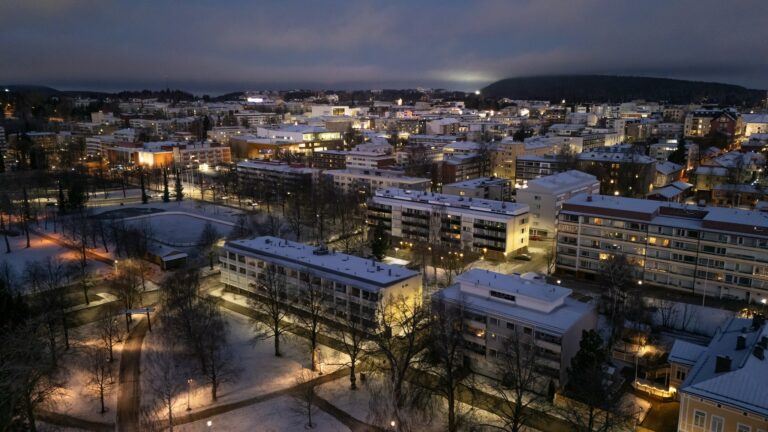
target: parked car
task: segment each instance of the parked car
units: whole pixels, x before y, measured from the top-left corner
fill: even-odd
[[[521,254],[514,257],[515,260],[530,261],[532,260],[532,257],[528,254]]]

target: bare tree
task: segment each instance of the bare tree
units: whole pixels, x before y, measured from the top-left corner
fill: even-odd
[[[317,413],[318,409],[315,404],[317,397],[315,391],[316,383],[311,372],[304,369],[303,368],[296,380],[296,388],[295,397],[297,404],[295,408],[296,413],[302,417],[306,417],[307,421],[305,428],[312,429],[316,426],[313,420],[313,416]]]
[[[214,266],[214,259],[216,252],[215,246],[220,237],[218,232],[210,222],[206,222],[198,241],[199,246],[207,256],[209,261],[210,270],[213,270]]]
[[[114,358],[113,353],[115,344],[121,340],[121,332],[118,325],[116,316],[117,314],[116,308],[107,305],[101,312],[99,317],[98,326],[99,338],[101,339],[104,348],[108,354],[109,362],[113,362]]]
[[[130,323],[132,320],[131,314],[126,311],[134,308],[141,301],[141,293],[138,288],[140,283],[139,268],[131,259],[124,261],[120,261],[117,267],[117,274],[113,286],[118,291],[118,297],[125,311],[126,327],[126,331],[130,331]]]
[[[38,408],[52,402],[60,387],[56,377],[56,368],[48,353],[46,344],[42,342],[41,325],[37,322],[31,320],[18,326],[12,331],[5,332],[0,335],[0,405],[5,413],[6,409],[12,414],[7,418],[11,421],[8,430],[28,430],[33,432],[37,430],[35,413]]]
[[[428,309],[421,305],[420,299],[399,296],[386,299],[380,304],[376,313],[377,328],[371,339],[374,345],[373,354],[385,360],[375,371],[385,376],[384,385],[376,395],[376,402],[372,404],[372,418],[381,425],[393,420],[404,430],[409,420],[408,411],[426,408],[431,402],[431,394],[427,396],[419,386],[408,386],[406,382],[410,370],[422,360],[421,355],[430,340],[428,335],[430,322]]]
[[[503,430],[511,432],[518,432],[522,431],[531,418],[541,414],[546,401],[545,395],[547,379],[539,374],[538,368],[541,358],[532,338],[515,329],[504,342],[503,349],[499,354],[496,360],[497,373],[502,379],[494,383],[494,393],[502,402],[501,409],[495,412],[502,420]]]
[[[159,401],[167,412],[167,419],[169,431],[173,431],[173,411],[178,400],[178,396],[183,392],[186,387],[186,375],[182,366],[182,360],[174,341],[170,338],[166,338],[164,342],[164,346],[157,350],[148,353],[147,358],[147,364],[150,365],[148,376],[148,381],[152,395]]]
[[[341,350],[349,356],[350,378],[350,388],[353,390],[357,389],[356,380],[356,368],[357,364],[365,354],[365,345],[369,338],[369,334],[373,329],[371,325],[367,325],[365,320],[355,311],[352,310],[352,304],[348,303],[347,309],[345,313],[346,321],[342,323],[335,323],[326,325],[326,330],[331,334],[333,338],[341,343]]]
[[[206,367],[203,374],[205,381],[211,385],[211,394],[213,402],[217,400],[217,392],[220,385],[234,380],[238,376],[240,371],[235,362],[228,340],[227,322],[223,319],[217,305],[210,300],[201,300],[200,305],[201,313],[206,324],[205,330],[202,334],[201,345]]]
[[[289,330],[291,325],[286,320],[290,312],[287,284],[286,280],[285,269],[270,263],[258,274],[257,281],[253,286],[255,290],[255,297],[249,299],[249,305],[261,316],[262,322],[258,319],[254,321],[256,331],[255,340],[261,340],[272,337],[274,341],[274,348],[275,356],[281,356],[280,347],[281,337]]]
[[[598,274],[608,291],[602,295],[604,309],[608,317],[610,325],[610,334],[607,346],[612,347],[616,341],[621,335],[623,329],[626,316],[626,307],[628,296],[628,292],[631,288],[634,277],[634,268],[629,261],[626,255],[622,253],[615,253],[610,255],[607,259],[600,262],[600,266],[598,270]]]
[[[87,383],[90,390],[98,396],[102,414],[106,412],[105,401],[105,395],[109,393],[113,382],[112,367],[112,359],[108,357],[107,350],[102,347],[85,347],[86,364],[88,375],[88,379]]]
[[[461,308],[453,308],[444,303],[434,306],[430,326],[431,330],[428,348],[428,371],[435,377],[433,389],[435,393],[445,398],[447,405],[447,431],[454,432],[459,428],[460,420],[457,411],[459,388],[470,379],[470,371],[468,366],[463,363],[464,353],[463,318]]]
[[[321,325],[322,321],[325,317],[325,305],[322,286],[319,278],[315,277],[310,272],[302,272],[299,276],[303,286],[299,287],[298,292],[295,298],[295,302],[297,309],[294,315],[302,329],[305,330],[310,350],[310,368],[313,372],[317,370],[318,337],[321,330]]]

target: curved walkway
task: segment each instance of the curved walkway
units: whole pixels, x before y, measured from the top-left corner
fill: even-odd
[[[131,331],[124,345],[121,357],[119,372],[119,389],[117,405],[117,430],[121,432],[130,432],[139,431],[140,393],[141,389],[140,374],[140,364],[142,343],[148,329],[147,320],[142,319]]]

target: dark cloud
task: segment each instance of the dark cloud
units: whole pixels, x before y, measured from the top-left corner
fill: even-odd
[[[0,7],[0,83],[39,83],[69,87],[109,88],[174,85],[222,91],[247,87],[315,86],[366,87],[403,86],[443,86],[468,90],[503,77],[539,74],[586,73],[614,73],[723,81],[768,89],[768,27],[763,23],[768,14],[768,0],[743,0],[727,3],[713,0],[645,1],[588,0],[474,1],[295,1],[171,1],[5,0]]]

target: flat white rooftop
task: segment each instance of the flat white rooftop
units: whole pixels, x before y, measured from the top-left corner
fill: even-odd
[[[315,254],[318,247],[270,236],[264,236],[248,239],[226,241],[224,248],[235,253],[258,258],[281,262],[288,267],[300,270],[304,268],[312,269],[318,272],[332,274],[352,285],[370,290],[377,290],[397,283],[418,275],[419,273],[400,266],[386,264],[373,260],[331,251],[326,254]]]
[[[506,215],[521,215],[529,212],[529,205],[508,202],[475,198],[467,198],[459,196],[428,192],[413,191],[395,188],[387,188],[385,189],[378,189],[375,193],[375,197],[387,198],[407,202],[411,202],[455,208],[472,210],[482,212],[503,214]]]

